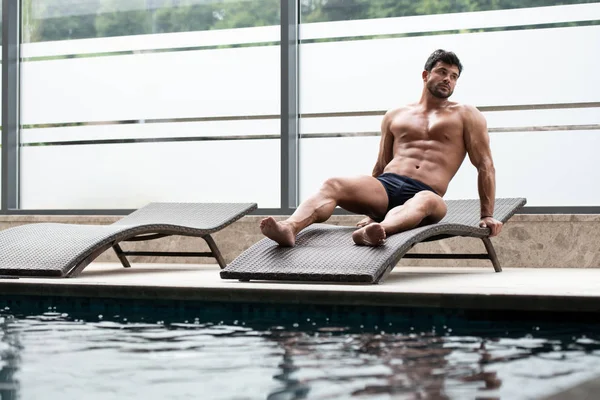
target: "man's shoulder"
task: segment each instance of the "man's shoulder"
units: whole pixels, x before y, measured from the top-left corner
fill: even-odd
[[[385,117],[389,118],[409,111],[415,108],[417,104],[408,104],[402,106],[391,109],[390,109],[385,113]]]
[[[487,126],[486,119],[481,111],[476,107],[472,105],[466,104],[456,103],[455,106],[460,116],[467,131],[475,130],[479,130],[479,127],[484,128]]]
[[[465,117],[478,117],[483,115],[480,110],[476,107],[472,105],[468,104],[454,102],[451,106],[453,108],[459,112],[459,113]]]

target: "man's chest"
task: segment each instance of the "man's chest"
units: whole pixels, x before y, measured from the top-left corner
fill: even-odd
[[[428,114],[410,113],[396,117],[391,121],[390,129],[394,136],[394,139],[400,142],[423,141],[454,142],[463,142],[463,122],[459,115],[450,113],[432,113]]]

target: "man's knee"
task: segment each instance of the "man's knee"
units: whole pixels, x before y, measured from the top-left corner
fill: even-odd
[[[436,216],[440,218],[440,219],[444,217],[446,213],[446,207],[445,203],[442,198],[438,195],[430,191],[422,191],[417,193],[414,198],[409,201],[416,203],[417,208],[426,216]]]
[[[343,190],[344,186],[343,179],[335,177],[334,178],[330,178],[325,181],[321,187],[320,192],[324,195],[328,197],[338,197]]]

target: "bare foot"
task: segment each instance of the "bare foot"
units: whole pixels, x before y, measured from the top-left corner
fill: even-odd
[[[368,225],[357,230],[353,232],[352,237],[354,242],[358,245],[375,246],[379,246],[385,244],[386,234],[384,228],[378,223],[372,223]]]
[[[287,224],[282,222],[278,222],[272,217],[267,217],[262,220],[260,224],[260,228],[262,233],[267,237],[277,242],[279,245],[284,246],[292,247],[295,243],[295,235],[291,227]]]

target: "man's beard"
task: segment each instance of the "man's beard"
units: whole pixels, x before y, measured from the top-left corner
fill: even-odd
[[[441,91],[437,89],[437,85],[429,84],[428,82],[427,87],[427,88],[431,94],[435,97],[442,99],[446,99],[450,97],[453,93],[452,89],[448,91],[448,95]]]

